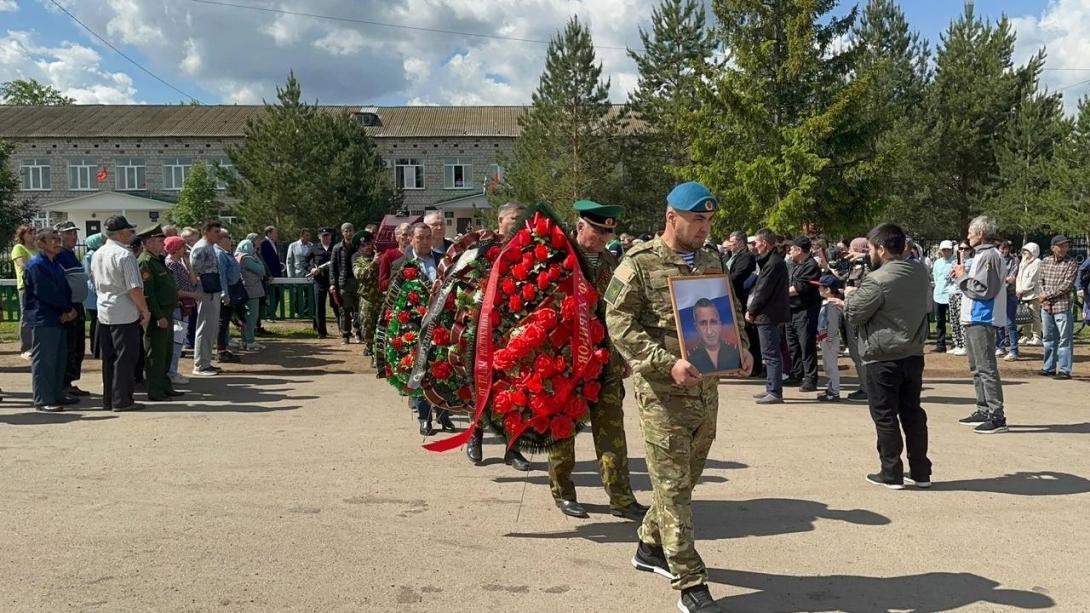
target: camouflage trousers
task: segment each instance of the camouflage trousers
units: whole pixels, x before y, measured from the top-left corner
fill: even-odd
[[[382,305],[380,302],[376,302],[365,300],[361,298],[359,302],[359,328],[361,337],[361,341],[365,348],[365,353],[369,352],[373,346],[375,334]]]
[[[680,590],[699,585],[706,581],[707,574],[704,562],[696,551],[692,509],[692,491],[699,480],[716,434],[718,400],[717,379],[712,379],[686,391],[687,395],[678,395],[675,387],[664,383],[649,384],[644,378],[637,376],[635,386],[649,474],[653,489],[652,505],[637,533],[642,542],[663,548],[673,579],[672,588]]]
[[[622,405],[624,396],[624,390],[621,378],[606,376],[596,408],[591,414],[591,431],[597,457],[601,479],[610,500],[610,508],[624,508],[636,501],[631,488],[627,446]],[[550,489],[555,500],[577,501],[575,486],[571,478],[575,465],[574,436],[551,450],[549,456],[549,469]]]

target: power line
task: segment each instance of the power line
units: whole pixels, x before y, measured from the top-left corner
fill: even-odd
[[[216,6],[250,10],[278,14],[326,20],[423,32],[462,36],[543,45],[548,45],[550,41],[489,34],[467,32],[407,25],[356,18],[320,14],[267,7],[233,3],[215,0],[188,0],[195,3]],[[594,45],[598,49],[619,50],[626,51],[627,47],[600,45]],[[642,49],[633,48],[633,51],[642,51]]]
[[[169,88],[180,94],[184,97],[201,104],[200,100],[194,96],[190,95],[171,84],[138,62],[115,46],[108,40],[83,23],[57,0],[50,0],[53,5],[66,14],[79,25],[123,58],[150,76]]]

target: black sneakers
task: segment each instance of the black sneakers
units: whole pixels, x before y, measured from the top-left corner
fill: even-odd
[[[963,425],[969,425],[974,426],[985,423],[990,419],[987,413],[976,409],[973,413],[966,417],[959,420],[959,423]]]
[[[847,395],[847,399],[850,401],[867,401],[868,397],[867,393],[861,389],[860,389]]]
[[[991,418],[974,427],[974,433],[989,434],[1008,432],[1007,424],[1005,418]]]
[[[874,473],[876,474],[868,474],[865,479],[872,484],[882,486],[892,490],[904,490],[904,483],[888,482],[883,480],[880,474]]]
[[[666,578],[673,580],[674,576],[670,573],[664,552],[661,546],[653,546],[640,541],[635,555],[632,560],[632,564],[637,570],[654,573]]]
[[[816,397],[817,401],[822,402],[839,402],[840,398],[839,394],[834,394],[827,390],[820,394]]]
[[[685,613],[723,613],[723,609],[714,601],[706,584],[700,585],[682,590],[677,606],[679,610]]]

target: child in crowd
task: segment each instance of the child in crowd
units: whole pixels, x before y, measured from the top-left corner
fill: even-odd
[[[817,281],[810,282],[819,287],[819,293],[824,299],[818,318],[818,333],[817,338],[823,358],[823,366],[828,382],[826,390],[817,396],[817,400],[823,402],[838,402],[840,398],[840,379],[838,362],[840,342],[840,333],[842,314],[841,307],[829,301],[829,297],[843,300],[844,296],[841,290],[841,280],[833,274],[826,274]]]

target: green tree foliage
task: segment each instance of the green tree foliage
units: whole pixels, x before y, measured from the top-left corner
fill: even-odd
[[[19,190],[19,178],[10,168],[10,159],[15,146],[0,139],[0,242],[4,245],[10,245],[18,226],[30,221],[37,209],[32,200],[20,197]]]
[[[0,84],[0,97],[5,105],[16,105],[37,106],[48,105],[52,106],[59,105],[68,105],[74,103],[74,99],[63,95],[59,90],[49,85],[43,84],[33,79],[18,79]]]
[[[381,219],[383,215],[397,209],[400,203],[391,185],[383,162],[365,128],[348,113],[324,110],[302,101],[301,86],[292,73],[283,88],[277,87],[277,103],[266,105],[266,113],[248,122],[243,143],[227,149],[235,173],[221,173],[228,186],[228,194],[239,201],[232,211],[248,228],[274,224],[288,235],[294,235],[299,228],[352,222],[358,227]]]
[[[925,106],[925,117],[935,145],[933,162],[928,169],[934,181],[927,208],[933,224],[950,232],[963,232],[971,218],[985,210],[994,190],[994,181],[1001,175],[997,152],[1021,103],[1033,94],[1044,59],[1043,51],[1033,56],[1024,67],[1015,67],[1012,60],[1015,44],[1015,36],[1007,19],[1003,18],[993,25],[985,22],[975,15],[970,4],[963,15],[952,23],[942,38],[937,54],[935,79],[929,88]]]
[[[601,81],[602,65],[597,62],[589,29],[573,16],[564,30],[556,35],[548,46],[545,69],[532,99],[532,107],[520,119],[521,136],[516,142],[507,175],[508,189],[504,197],[512,197],[525,202],[547,202],[558,212],[570,215],[570,204],[576,200],[586,198],[608,201],[617,193],[619,167],[616,156],[618,123],[608,98],[609,80]]]
[[[1057,147],[1050,167],[1055,200],[1050,208],[1049,214],[1055,216],[1051,224],[1056,230],[1086,237],[1090,241],[1090,97],[1084,97],[1079,101],[1077,114],[1065,139]]]
[[[198,227],[206,221],[219,218],[222,203],[218,201],[216,187],[216,169],[202,163],[192,165],[187,175],[176,205],[169,211],[168,215],[172,223],[179,226],[189,226]]]
[[[866,209],[871,216],[860,218],[855,230],[862,231],[884,219],[898,221],[911,231],[928,235],[931,220],[926,204],[931,190],[929,164],[934,163],[934,142],[923,120],[923,104],[931,77],[928,44],[912,31],[898,3],[891,0],[870,0],[864,8],[860,21],[852,33],[851,42],[857,51],[856,73],[869,79],[870,85],[865,94],[865,103],[857,118],[863,138],[865,152],[854,172],[857,177],[868,182],[868,193],[873,203]]]
[[[700,82],[707,74],[715,43],[707,26],[703,4],[693,0],[665,0],[652,12],[651,31],[639,30],[643,51],[627,51],[639,69],[638,89],[631,93],[627,106],[625,145],[620,151],[624,172],[619,202],[626,206],[624,226],[640,232],[653,232],[661,226],[665,197],[676,181],[675,172],[690,163],[691,136],[684,128],[686,120],[698,107]]]
[[[841,45],[856,19],[856,8],[839,18],[830,14],[837,0],[714,0],[713,9],[718,21],[717,42],[729,52],[728,59],[702,89],[703,104],[685,125],[692,140],[692,164],[680,174],[703,182],[719,196],[722,207],[715,224],[720,233],[739,228],[754,228],[765,223],[781,231],[796,231],[816,223],[829,232],[857,224],[873,204],[867,179],[856,172],[865,155],[865,125],[858,122],[869,84],[869,78],[851,78],[858,53],[853,47]]]
[[[1071,130],[1071,124],[1063,117],[1062,98],[1058,93],[1037,93],[1021,103],[1008,123],[996,152],[997,173],[990,197],[986,204],[986,211],[996,219],[1007,237],[1025,239],[1032,234],[1062,229],[1070,223],[1071,204],[1060,187],[1062,171],[1054,154],[1057,147],[1063,144]]]

